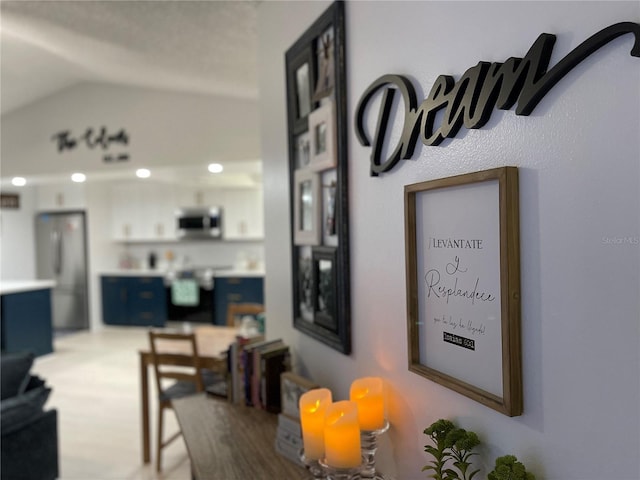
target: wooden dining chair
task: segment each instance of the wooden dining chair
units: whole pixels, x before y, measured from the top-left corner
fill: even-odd
[[[229,303],[227,306],[227,326],[236,326],[237,317],[241,317],[245,315],[255,316],[259,314],[264,312],[264,305],[256,303]]]
[[[195,333],[184,333],[149,330],[152,362],[155,372],[158,397],[158,421],[156,467],[157,471],[161,472],[161,458],[162,450],[181,435],[180,430],[166,440],[163,440],[163,421],[165,409],[171,409],[173,400],[204,391],[205,385],[202,374],[196,341]],[[185,364],[176,365],[175,356],[177,352],[189,359]]]

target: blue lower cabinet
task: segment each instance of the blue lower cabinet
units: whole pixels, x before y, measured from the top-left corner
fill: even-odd
[[[226,325],[227,307],[228,303],[255,303],[264,304],[264,281],[262,277],[216,277],[214,285],[214,302],[215,324],[220,325]]]
[[[167,302],[166,291],[162,277],[128,277],[104,276],[101,278],[103,322],[109,325],[152,326],[161,327],[165,325],[167,317]]]
[[[44,289],[1,295],[1,347],[3,352],[10,353],[25,351],[30,351],[38,356],[53,352],[51,289]]]
[[[140,326],[149,326],[164,327],[167,317],[167,295],[163,278],[159,277],[136,277],[131,279],[132,283],[130,293],[130,324]]]
[[[129,320],[128,296],[130,278],[124,277],[102,276],[101,281],[103,323],[110,325],[129,325]]]

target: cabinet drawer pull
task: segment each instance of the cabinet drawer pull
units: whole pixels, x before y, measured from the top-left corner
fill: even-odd
[[[153,299],[154,297],[154,293],[149,291],[145,291],[140,293],[140,298],[147,299]]]

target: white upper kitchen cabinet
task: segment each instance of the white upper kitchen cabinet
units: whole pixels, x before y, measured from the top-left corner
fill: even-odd
[[[264,234],[263,198],[262,189],[254,188],[247,188],[235,190],[224,190],[224,210],[223,214],[224,234],[224,239],[253,239],[262,238]]]
[[[180,186],[176,197],[179,201],[179,207],[222,207],[223,236],[224,240],[246,240],[263,239],[264,233],[263,192],[261,187],[238,187],[234,188],[228,187],[223,188],[205,187],[192,187]]]
[[[263,204],[262,187],[221,188],[174,185],[157,182],[135,182],[115,185],[111,189],[112,238],[117,241],[150,241],[175,240],[175,213],[178,208],[187,207],[221,207],[223,219],[223,240],[251,240],[262,239],[264,235]]]
[[[144,241],[175,240],[175,219],[174,215],[175,207],[174,190],[172,185],[139,182],[112,186],[111,191],[111,205],[112,239],[119,241]]]
[[[86,208],[85,193],[85,185],[82,183],[74,183],[70,182],[45,184],[37,186],[36,201],[36,207],[38,211],[46,211],[81,210]]]
[[[111,215],[112,239],[120,241],[128,241],[142,238],[143,232],[141,221],[140,207],[141,197],[140,190],[131,185],[114,185],[111,190]]]
[[[144,218],[142,222],[143,233],[142,234],[143,238],[158,240],[174,240],[176,237],[176,228],[175,211],[176,207],[174,190],[174,186],[170,184],[143,184],[140,190],[141,196],[141,206],[140,210]]]

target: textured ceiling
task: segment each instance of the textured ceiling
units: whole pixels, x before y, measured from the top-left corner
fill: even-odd
[[[256,1],[56,1],[1,0],[0,4],[1,22],[1,111],[6,113],[59,90],[84,81],[102,82],[251,98],[257,98],[256,50],[257,46]]]

